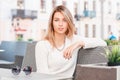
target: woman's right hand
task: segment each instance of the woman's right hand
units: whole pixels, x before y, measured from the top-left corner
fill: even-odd
[[[70,59],[72,56],[72,54],[75,49],[83,47],[85,44],[83,41],[79,41],[77,42],[76,42],[65,49],[63,53],[63,57],[66,59]]]

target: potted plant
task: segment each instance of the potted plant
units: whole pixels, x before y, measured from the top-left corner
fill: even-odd
[[[120,46],[118,45],[114,45],[105,49],[106,56],[108,60],[108,64],[107,62],[108,66],[113,66],[120,65]]]
[[[112,40],[106,39],[105,42],[106,42],[108,46],[117,45],[119,45],[120,43],[120,41],[118,40]]]
[[[18,36],[17,39],[17,41],[23,41],[23,38],[20,36]]]

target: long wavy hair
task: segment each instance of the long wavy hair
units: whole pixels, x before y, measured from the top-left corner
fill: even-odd
[[[66,32],[65,33],[66,37],[70,39],[72,38],[74,33],[75,29],[72,16],[70,12],[65,6],[61,5],[60,5],[56,7],[55,7],[49,19],[48,30],[48,31],[44,39],[49,41],[53,46],[54,47],[55,47],[54,40],[55,39],[54,32],[53,21],[54,15],[57,11],[58,12],[62,13],[66,20],[68,24],[68,27]]]

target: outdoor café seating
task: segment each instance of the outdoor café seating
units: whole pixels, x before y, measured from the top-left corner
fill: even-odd
[[[3,41],[0,46],[0,49],[4,49],[6,51],[0,54],[0,59],[3,60],[10,62],[14,62],[11,64],[1,64],[0,62],[0,68],[7,68],[11,69],[13,66],[17,65],[21,67],[21,68],[25,68],[23,67],[28,66],[32,67],[32,72],[36,72],[36,68],[35,55],[35,46],[37,42],[36,41],[34,42],[28,42],[22,41],[24,42],[20,41],[16,42],[10,41]],[[79,80],[80,75],[79,71],[80,73],[79,67],[82,67],[79,65],[86,64],[90,64],[103,63],[107,62],[107,59],[100,53],[105,53],[104,47],[103,46],[99,46],[95,48],[85,49],[80,49],[78,53],[78,57],[77,61],[76,68],[74,75],[74,80]]]

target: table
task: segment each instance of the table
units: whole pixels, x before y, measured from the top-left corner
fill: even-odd
[[[35,72],[33,72],[29,75],[24,75],[26,74],[22,71],[19,75],[16,75],[16,76],[11,73],[11,69],[6,69],[0,68],[0,80],[57,80],[62,79],[64,78],[58,75],[53,75],[43,74]],[[66,76],[66,78],[67,78],[67,77]]]
[[[107,64],[105,63],[100,63],[98,64],[81,64],[77,65],[80,67],[77,67],[76,73],[81,73],[79,74],[76,75],[77,79],[78,80],[120,80],[120,66],[107,66]]]

